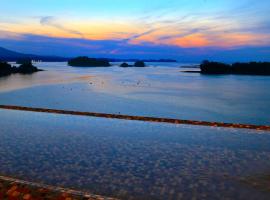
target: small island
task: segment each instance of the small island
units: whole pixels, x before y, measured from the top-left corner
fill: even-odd
[[[109,60],[103,59],[92,58],[84,57],[76,57],[78,58],[74,58],[68,61],[68,65],[70,66],[79,67],[107,67],[111,66],[109,62],[107,61]]]
[[[121,64],[120,67],[124,67],[124,68],[133,66],[128,64],[128,63],[125,62]]]
[[[133,64],[135,65],[129,65],[129,64],[125,62],[120,65],[120,67],[125,67],[123,68],[130,67],[145,67],[146,66],[144,62],[142,61],[137,61]]]
[[[224,75],[228,74],[235,75],[260,75],[269,76],[270,74],[270,62],[254,62],[244,63],[236,62],[238,63],[229,64],[218,62],[203,61],[200,65],[200,71],[183,71],[181,72],[195,73],[199,73],[207,75]]]
[[[12,66],[6,62],[0,62],[0,77],[2,76],[6,76],[17,73],[24,74],[31,74],[39,71],[43,71],[43,70],[36,68],[38,67],[33,66],[31,62],[29,63],[25,63],[23,64],[18,67]]]

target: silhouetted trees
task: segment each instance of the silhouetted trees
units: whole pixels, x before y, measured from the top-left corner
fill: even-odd
[[[100,59],[84,57],[78,57],[73,59],[72,59],[68,61],[68,65],[72,66],[81,67],[106,67],[111,66],[109,62],[108,61],[104,59]]]
[[[120,65],[120,67],[145,67],[146,66],[144,62],[142,61],[137,61],[133,64],[135,65],[130,65],[127,63],[125,63],[125,62]]]
[[[251,74],[258,75],[270,75],[270,62],[251,62],[249,63],[236,63],[232,64],[231,71],[235,74],[248,74],[253,75]]]
[[[29,63],[25,63],[21,65],[16,69],[16,73],[27,74],[36,73],[34,72],[43,71],[37,68],[38,67],[33,66],[31,62]]]
[[[230,65],[225,64],[223,63],[215,62],[203,61],[201,65],[200,64],[201,72],[201,73],[206,74],[229,74],[230,72]]]
[[[203,74],[233,74],[260,75],[270,75],[270,63],[268,62],[260,62],[240,63],[235,63],[231,65],[218,62],[215,62],[203,61],[201,65],[200,66],[202,75]]]
[[[122,67],[129,67],[131,66],[127,63],[123,63],[119,66]]]
[[[11,65],[5,62],[0,62],[0,76],[6,76],[11,74],[13,70]]]
[[[145,63],[142,61],[136,61],[134,65],[136,67],[145,67]]]
[[[16,64],[27,64],[32,63],[32,60],[29,58],[26,58],[22,59],[18,59],[16,62]]]

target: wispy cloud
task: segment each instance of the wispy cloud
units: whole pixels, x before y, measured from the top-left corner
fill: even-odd
[[[22,23],[18,25],[1,24],[2,19],[0,19],[1,28],[7,30],[20,33],[32,33],[61,38],[79,38],[88,39],[93,42],[94,40],[115,41],[120,45],[110,50],[115,53],[125,45],[145,45],[149,44],[175,46],[184,48],[201,47],[218,47],[221,49],[226,47],[253,46],[259,45],[270,46],[270,29],[269,14],[266,5],[270,5],[269,1],[263,0],[258,3],[253,0],[239,0],[236,2],[232,0],[174,0],[162,1],[162,0],[151,2],[149,5],[142,2],[146,0],[137,0],[138,8],[130,11],[127,9],[120,11],[126,7],[126,5],[117,6],[117,12],[112,12],[103,17],[103,6],[97,15],[88,12],[81,16],[79,10],[73,9],[76,16],[71,14],[62,19],[60,14],[65,12],[48,12],[44,16],[33,19],[23,18],[16,18]],[[106,9],[110,10],[109,4],[105,4]],[[85,44],[81,43],[78,45],[82,46]],[[32,23],[37,21],[37,18],[39,23]],[[86,46],[91,45],[86,42]],[[96,0],[92,1],[101,2]]]
[[[7,24],[19,24],[19,21],[15,19],[8,18],[4,16],[0,16],[0,23]]]
[[[178,39],[192,35],[198,33],[203,32],[201,31],[205,30],[205,28],[193,28],[195,29],[187,30],[184,32],[174,35],[167,35],[161,36],[157,38],[159,42],[160,41],[164,41],[172,39],[176,39],[176,38]]]
[[[127,38],[122,40],[124,42],[126,42],[134,40],[144,36],[149,35],[158,30],[159,29],[154,29],[156,28],[149,30],[142,33],[136,34],[133,35]]]
[[[40,24],[44,26],[49,26],[59,29],[68,33],[81,36],[82,38],[84,37],[82,33],[79,31],[68,28],[64,26],[60,23],[58,21],[56,17],[52,16],[44,16],[40,18]]]

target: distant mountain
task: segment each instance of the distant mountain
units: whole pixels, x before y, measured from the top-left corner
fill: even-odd
[[[16,61],[20,59],[25,59],[38,60],[50,62],[57,61],[66,61],[69,59],[67,58],[60,57],[54,56],[43,56],[30,54],[26,54],[20,53],[13,51],[0,47],[0,60],[5,61]]]
[[[39,60],[47,62],[56,62],[67,61],[71,59],[69,58],[54,56],[43,56],[31,54],[26,54],[13,51],[0,47],[0,61],[9,61],[28,60]],[[149,62],[177,62],[177,60],[169,59],[125,59],[105,58],[96,58],[99,60],[106,60],[109,62],[134,62],[138,61]]]

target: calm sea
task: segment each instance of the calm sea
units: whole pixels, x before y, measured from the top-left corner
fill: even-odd
[[[0,78],[0,104],[5,104],[74,110],[124,114],[187,119],[238,123],[261,124],[270,124],[270,77],[264,76],[220,75],[204,75],[181,72],[185,70],[197,70],[180,67],[189,65],[187,64],[175,63],[148,63],[149,67],[143,68],[120,68],[116,62],[113,67],[105,68],[78,68],[70,67],[65,63],[40,63],[36,66],[47,71],[29,75],[13,75],[8,77]]]

